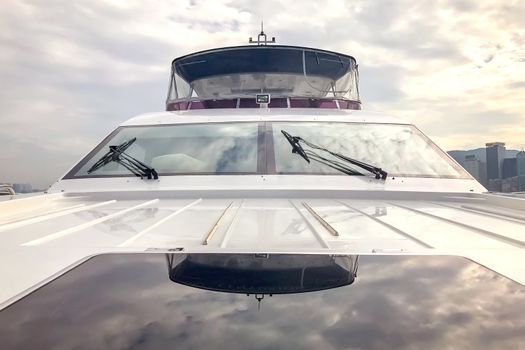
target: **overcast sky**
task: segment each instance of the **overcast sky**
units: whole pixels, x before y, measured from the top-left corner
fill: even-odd
[[[170,63],[173,58],[197,50],[215,47],[244,44],[249,36],[256,36],[262,19],[269,36],[276,36],[279,44],[312,46],[350,54],[357,58],[360,68],[361,95],[364,109],[387,111],[414,122],[444,149],[476,148],[489,141],[505,141],[509,148],[521,148],[525,142],[525,1],[338,1],[334,0],[312,1],[164,1],[100,0],[76,1],[38,1],[2,0],[0,8],[0,182],[28,182],[37,187],[47,187],[121,122],[141,112],[163,110],[169,77]]]

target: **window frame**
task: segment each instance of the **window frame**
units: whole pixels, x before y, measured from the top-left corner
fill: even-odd
[[[383,169],[388,172],[388,177],[424,178],[453,179],[473,179],[473,177],[464,169],[446,152],[440,148],[416,126],[412,124],[401,123],[361,122],[326,121],[326,123],[334,123],[360,125],[383,125],[408,126],[412,128],[415,132],[430,148],[444,159],[458,174],[458,176],[450,175],[435,175],[392,173],[385,169]],[[273,123],[315,123],[324,122],[319,120],[313,121],[293,121],[289,120],[283,121],[270,121],[267,123],[271,123],[269,130],[272,142],[273,172],[270,174],[277,175],[325,175],[333,176],[337,175],[350,176],[345,174],[317,172],[277,172],[275,156],[275,148],[273,142]],[[357,172],[363,169],[356,167]],[[364,170],[364,176],[369,174]],[[373,165],[381,167],[378,163]]]
[[[111,174],[75,175],[87,162],[103,148],[107,146],[111,139],[123,129],[133,128],[156,127],[191,125],[239,124],[240,123],[257,125],[257,146],[256,144],[257,154],[256,171],[252,172],[159,172],[158,176],[187,176],[230,175],[257,175],[266,174],[266,149],[265,142],[266,134],[264,128],[264,122],[258,121],[234,121],[230,122],[222,122],[218,123],[214,122],[200,123],[180,123],[156,125],[139,125],[119,126],[107,136],[90,152],[78,163],[62,178],[63,180],[70,179],[105,178],[136,177],[134,174]]]
[[[271,120],[269,121],[247,120],[245,121],[239,121],[192,123],[181,123],[149,125],[133,125],[119,126],[109,134],[91,151],[63,176],[62,180],[94,178],[106,178],[137,177],[133,174],[122,174],[100,175],[96,174],[90,175],[75,175],[87,162],[103,148],[107,146],[111,139],[123,129],[128,128],[160,127],[190,125],[239,124],[257,124],[257,158],[256,171],[252,172],[167,172],[159,173],[159,176],[189,176],[230,175],[282,175],[349,176],[342,173],[308,172],[277,172],[274,137],[273,130],[274,123],[318,123],[323,121],[318,120],[314,121],[300,120],[301,121],[287,120]],[[389,173],[389,177],[426,178],[455,179],[472,179],[472,176],[451,158],[446,152],[441,149],[415,125],[402,123],[381,123],[334,121],[326,121],[332,123],[360,125],[368,125],[366,124],[381,125],[408,126],[412,128],[418,136],[422,138],[431,149],[439,155],[443,157],[448,164],[458,173],[458,176],[448,175],[398,174]]]

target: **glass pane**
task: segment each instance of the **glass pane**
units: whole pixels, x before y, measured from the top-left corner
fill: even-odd
[[[357,69],[353,60],[347,57],[335,54],[324,53],[311,51],[304,51],[304,69],[305,81],[315,92],[314,96],[330,98],[359,100],[357,90],[357,82],[355,78],[357,73]]]
[[[175,81],[175,77],[173,74],[170,81],[169,93],[168,96],[168,100],[176,100],[177,98],[177,91]]]
[[[176,92],[177,98],[185,98],[190,97],[191,93],[192,93],[190,85],[179,76],[179,75],[175,74],[174,76],[175,80]]]
[[[275,48],[247,47],[221,50],[212,50],[188,56],[175,60],[173,67],[175,82],[174,86],[175,92],[169,95],[169,101],[175,101],[187,99],[194,97],[202,100],[215,99],[248,98],[260,93],[268,93],[277,98],[282,97],[330,98],[359,100],[357,89],[357,67],[354,59],[348,56],[317,50],[286,47]]]
[[[292,147],[280,131],[284,130],[293,136],[298,136],[310,142],[336,153],[340,153],[348,157],[380,167],[391,175],[447,177],[469,177],[466,173],[452,163],[446,155],[436,147],[415,128],[409,125],[382,124],[340,123],[317,123],[303,122],[299,123],[287,122],[285,123],[273,123],[273,133],[275,149],[276,172],[281,173],[307,173],[340,174],[342,173],[316,161],[307,162],[297,154],[292,154]],[[312,149],[301,143],[305,150],[313,150],[319,155],[328,159],[340,161],[326,152]],[[367,171],[351,164],[343,164],[365,175],[369,175]]]
[[[160,174],[165,173],[254,173],[257,169],[257,145],[258,123],[217,123],[211,124],[174,125],[134,127],[124,127],[85,164],[81,168],[75,175],[80,176],[91,175],[87,173],[88,169],[109,150],[108,145],[117,145],[136,137],[136,141],[125,151],[129,155],[155,168]],[[127,175],[131,173],[114,161],[91,173],[95,175]]]
[[[525,349],[525,323],[522,316],[525,305],[524,286],[467,259],[454,256],[410,256],[364,255],[359,257],[359,267],[344,286],[300,293],[290,293],[289,287],[317,284],[345,277],[347,268],[338,261],[355,259],[347,255],[268,254],[270,259],[280,262],[275,269],[258,271],[262,259],[254,259],[254,254],[236,254],[220,272],[244,272],[252,278],[221,281],[221,276],[208,265],[194,263],[184,266],[188,261],[211,262],[216,254],[196,254],[122,253],[95,256],[0,311],[0,335],[2,349],[179,349],[278,349],[332,350],[339,349],[493,349],[512,350]],[[266,289],[248,295],[242,291],[251,287],[258,289],[266,283],[284,287],[281,294],[278,289],[272,294]],[[183,270],[185,280],[171,273],[170,264],[190,268]],[[231,290],[218,292],[214,288],[213,281]],[[194,280],[206,282],[207,286],[194,286]],[[251,262],[243,266],[236,262]]]
[[[357,70],[351,70],[344,74],[342,77],[335,81],[334,89],[335,91],[334,93],[336,98],[340,98],[352,100],[359,100],[357,76]]]

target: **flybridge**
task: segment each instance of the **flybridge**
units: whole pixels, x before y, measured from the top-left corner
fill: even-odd
[[[266,45],[275,41],[260,40],[267,37],[262,30],[257,41],[250,40],[257,46],[241,46],[212,49],[191,54],[177,58],[172,62],[171,80],[166,105],[166,110],[176,110],[218,108],[257,108],[261,107],[280,108],[323,108],[360,109],[357,62],[353,57],[334,52],[304,47],[276,45]]]

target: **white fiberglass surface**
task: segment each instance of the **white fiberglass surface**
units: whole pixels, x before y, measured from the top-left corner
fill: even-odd
[[[346,168],[351,175],[371,175],[368,171],[333,155],[335,153],[381,168],[391,176],[402,176],[446,178],[469,178],[468,174],[456,164],[417,129],[413,126],[402,124],[355,123],[343,122],[230,122],[121,127],[71,171],[66,177],[113,176],[130,176],[130,171],[114,160],[93,170],[93,165],[109,152],[109,146],[117,146],[129,141],[133,141],[124,151],[128,155],[154,168],[161,175],[200,174],[301,174],[338,175],[343,173],[332,166],[336,162]],[[308,162],[298,154],[292,152],[292,145],[281,131],[286,131],[289,135],[301,138],[297,143],[313,158]],[[317,160],[324,159],[324,163]]]
[[[355,159],[381,168],[391,175],[406,176],[424,176],[458,178],[469,177],[463,170],[450,161],[447,156],[419,131],[411,125],[352,123],[306,122],[302,123],[284,122],[277,122],[272,124],[275,146],[276,172],[281,173],[338,173],[338,171],[327,166],[313,161],[309,163],[300,157],[290,152],[291,146],[281,132],[283,130],[295,137],[297,137],[333,152],[345,155]],[[299,142],[307,152],[313,151],[317,154],[330,160],[341,161],[325,151],[311,148],[307,144]],[[345,164],[357,171],[367,175],[366,171],[350,164]]]
[[[3,242],[0,248],[0,274],[5,282],[0,291],[0,304],[10,298],[90,255],[110,251],[137,251],[182,248],[186,251],[222,252],[227,251],[289,252],[362,253],[393,254],[414,253],[437,254],[458,254],[475,260],[496,271],[521,283],[525,282],[523,258],[524,224],[518,220],[501,215],[477,214],[467,211],[467,207],[491,209],[485,199],[491,196],[455,196],[455,201],[445,193],[445,199],[409,200],[384,199],[328,198],[277,198],[229,197],[219,198],[193,197],[184,199],[166,198],[157,199],[151,194],[121,198],[115,192],[115,198],[104,194],[82,199],[76,196],[59,199],[64,211],[56,211],[52,195],[46,195],[49,207],[41,206],[44,215],[35,217],[31,205],[24,201],[27,217],[20,212],[17,222],[0,226]],[[504,198],[508,208],[513,205],[516,213],[521,204],[515,199]],[[306,205],[339,234],[334,236],[308,208]],[[3,203],[0,213],[7,214],[7,204]],[[507,211],[506,207],[495,206],[495,211]],[[202,243],[206,237],[211,237],[207,244]]]

